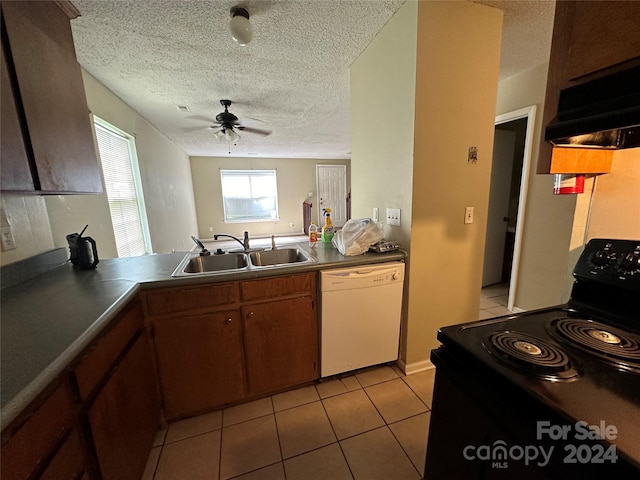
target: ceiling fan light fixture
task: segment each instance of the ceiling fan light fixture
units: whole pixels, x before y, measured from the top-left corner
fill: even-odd
[[[229,25],[232,38],[241,46],[245,46],[251,42],[253,34],[253,30],[249,20],[249,13],[244,7],[235,6],[231,8],[230,13],[232,18]]]
[[[228,142],[232,143],[236,143],[240,138],[240,136],[232,129],[227,129],[225,135],[226,138]]]
[[[222,129],[215,132],[214,135],[217,140],[221,141],[224,139],[225,131]]]

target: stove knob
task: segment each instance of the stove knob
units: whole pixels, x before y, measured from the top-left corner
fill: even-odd
[[[634,252],[629,252],[620,263],[620,269],[625,273],[631,275],[638,273],[640,273],[640,252],[636,251]]]
[[[615,253],[609,250],[605,249],[603,250],[598,250],[594,255],[592,259],[593,265],[598,268],[603,268],[607,266],[615,261],[616,257]]]

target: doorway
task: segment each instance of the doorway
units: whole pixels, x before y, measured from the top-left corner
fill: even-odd
[[[324,224],[323,209],[327,208],[331,208],[331,218],[332,222],[335,227],[342,227],[347,219],[346,190],[346,165],[317,165],[316,168],[319,228]]]
[[[497,116],[495,120],[494,152],[492,168],[482,283],[483,288],[490,287],[503,286],[506,293],[506,308],[511,311],[521,311],[515,304],[526,198],[530,167],[536,106],[532,106],[520,110]]]

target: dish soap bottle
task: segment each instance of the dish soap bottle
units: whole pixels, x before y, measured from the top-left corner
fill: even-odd
[[[308,229],[309,239],[309,247],[314,249],[317,245],[318,239],[318,229],[316,225],[315,221],[312,221]]]
[[[323,243],[331,243],[334,235],[334,228],[330,217],[331,209],[327,208],[323,210],[325,218],[325,223],[322,228],[321,235],[321,239]]]

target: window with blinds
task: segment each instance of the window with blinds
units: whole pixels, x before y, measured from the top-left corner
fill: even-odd
[[[113,227],[117,249],[119,257],[126,257],[143,255],[151,252],[149,237],[140,183],[134,139],[129,135],[98,118],[94,116],[96,136]]]
[[[274,221],[278,219],[277,189],[276,170],[221,170],[221,177],[224,214],[224,221],[232,223],[245,222]]]

